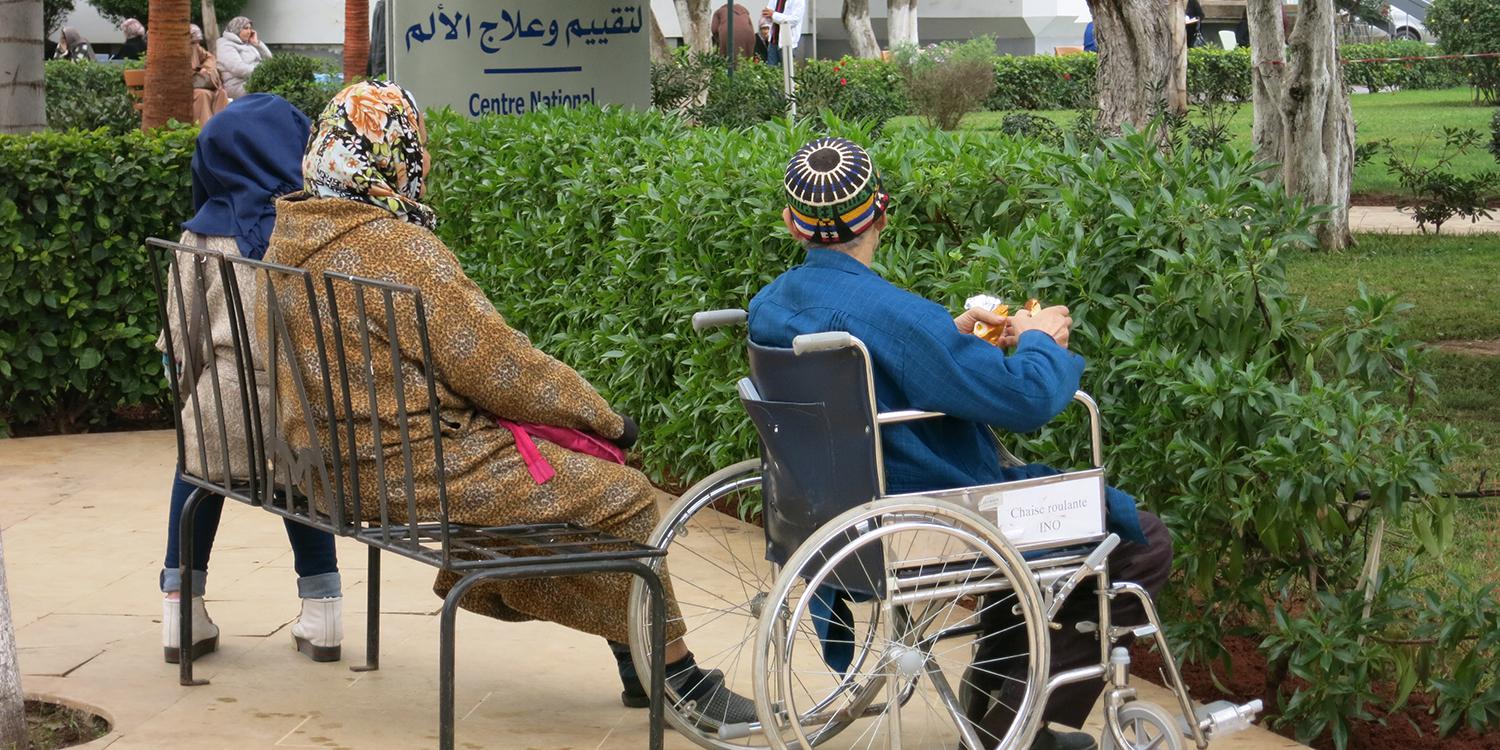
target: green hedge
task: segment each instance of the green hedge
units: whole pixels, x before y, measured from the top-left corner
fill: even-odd
[[[159,356],[152,348],[158,326],[155,296],[142,243],[147,236],[175,237],[191,206],[189,164],[196,130],[183,129],[148,135],[135,131],[116,136],[100,132],[58,133],[0,137],[0,171],[11,177],[0,181],[0,436],[7,432],[7,422],[63,431],[78,430],[105,418],[115,407],[163,403],[165,395]]]
[[[45,68],[47,114],[49,127],[53,130],[94,130],[99,128],[116,135],[140,129],[141,116],[134,106],[137,100],[130,94],[124,83],[122,65],[57,60],[47,62]]]
[[[316,121],[328,103],[343,87],[341,74],[332,62],[295,53],[283,53],[259,64],[246,83],[246,91],[252,93],[271,93],[286,99],[310,118]]]
[[[1349,63],[1344,66],[1346,80],[1351,85],[1368,87],[1372,91],[1452,88],[1467,85],[1468,81],[1461,63],[1453,60],[1413,60],[1415,61]],[[1349,60],[1407,57],[1429,57],[1439,54],[1437,49],[1420,41],[1409,40],[1364,44],[1344,44],[1340,51],[1343,58]]]

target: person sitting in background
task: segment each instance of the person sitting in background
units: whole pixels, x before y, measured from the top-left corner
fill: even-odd
[[[276,222],[275,197],[301,189],[301,155],[311,124],[290,102],[268,93],[240,98],[199,131],[191,167],[195,215],[183,224],[182,244],[258,260],[262,258]],[[239,403],[234,339],[219,275],[207,273],[208,329],[189,322],[186,330],[173,326],[171,348],[180,357],[212,347],[217,355],[201,359],[199,372],[182,372],[178,381],[192,392],[181,394],[185,453],[190,473],[211,478],[224,477],[226,466],[217,435],[227,435],[229,475],[248,478],[246,426],[239,410],[212,408],[216,391],[222,403]],[[299,651],[318,662],[340,659],[342,601],[334,538],[330,534],[287,520],[284,524],[293,553],[302,614],[289,630]],[[195,559],[191,608],[195,641],[190,648],[194,658],[216,650],[218,629],[207,614],[203,598],[209,558],[225,498],[213,495],[201,502],[192,529]],[[178,663],[181,574],[178,542],[182,509],[196,487],[177,475],[171,492],[166,555],[159,584],[164,595],[162,640],[167,663]],[[262,294],[256,273],[237,266],[237,284],[247,310],[254,309]],[[197,278],[187,257],[178,255],[184,298],[198,299]],[[256,373],[261,408],[270,406],[270,381],[264,369]],[[259,337],[250,337],[253,360],[265,366],[265,357]],[[168,283],[167,310],[178,310],[176,284]],[[166,351],[165,333],[157,346]],[[217,365],[217,378],[207,370]],[[224,425],[212,422],[220,414]],[[271,425],[266,413],[261,422]]]
[[[733,37],[735,54],[739,57],[747,58],[756,57],[755,28],[751,22],[749,11],[738,3],[733,3]],[[729,43],[729,10],[731,6],[726,5],[718,8],[712,17],[711,24],[712,41],[717,47],[721,56],[726,57],[730,54]]]
[[[128,18],[121,23],[120,28],[126,38],[120,49],[117,58],[131,60],[139,59],[146,54],[147,47],[145,26],[136,18]]]
[[[95,55],[89,42],[74,27],[63,27],[54,55],[58,59],[65,59],[73,61],[95,61]]]
[[[190,35],[192,42],[192,54],[194,97],[193,108],[195,122],[200,125],[204,124],[216,113],[224,109],[229,103],[217,65],[217,58],[203,47],[204,35],[198,24],[190,24]]]
[[[217,65],[222,77],[224,89],[231,100],[246,95],[245,86],[256,68],[262,61],[272,58],[272,53],[260,40],[251,20],[243,16],[232,18],[226,25],[222,37],[217,41],[216,48]]]
[[[333,271],[413,286],[422,292],[443,429],[436,435],[427,420],[400,421],[392,393],[404,393],[407,414],[427,411],[426,391],[409,386],[423,364],[412,356],[419,333],[412,315],[397,315],[394,337],[407,343],[404,362],[397,362],[389,336],[371,341],[371,387],[381,397],[356,399],[351,415],[361,477],[384,475],[392,487],[402,484],[409,465],[419,518],[436,518],[441,504],[436,457],[441,450],[450,521],[487,527],[539,523],[573,523],[644,544],[658,523],[657,492],[645,475],[624,465],[623,450],[633,444],[638,430],[573,369],[534,347],[525,335],[511,327],[434,232],[438,216],[421,201],[431,170],[425,121],[411,93],[388,81],[362,81],[340,91],[320,115],[303,162],[306,191],[280,200],[268,259],[316,274]],[[505,621],[547,620],[605,638],[616,657],[626,706],[650,705],[629,655],[627,617],[630,580],[620,573],[540,580],[484,581],[460,599],[462,608]],[[698,712],[734,723],[757,720],[753,702],[725,688],[722,672],[700,670],[682,638],[687,634],[667,577],[667,682],[681,699],[696,702]],[[281,299],[303,383],[316,382],[314,322],[301,291],[286,289]],[[328,435],[336,423],[297,408],[292,377],[282,383],[282,426],[297,449],[311,449],[311,434]],[[590,439],[600,451],[575,452],[545,438],[550,433]],[[346,313],[336,322],[351,340],[358,338],[356,316]],[[445,597],[460,577],[444,571],[433,588]],[[357,310],[353,290],[337,292],[340,311]],[[411,441],[376,443],[375,423],[388,435],[409,435]],[[378,496],[360,497],[366,513],[382,507]],[[378,492],[375,480],[358,485],[367,493]]]
[[[894,286],[871,268],[886,226],[889,200],[870,155],[857,144],[842,138],[819,138],[796,152],[786,170],[784,224],[806,249],[805,263],[788,270],[754,296],[749,308],[749,337],[762,346],[790,347],[797,335],[843,330],[861,339],[869,352],[878,411],[938,411],[948,417],[881,427],[887,493],[902,494],[984,485],[1059,473],[1043,464],[1003,467],[990,425],[1021,433],[1037,430],[1067,408],[1079,386],[1085,361],[1067,349],[1072,320],[1066,307],[1056,306],[1008,319],[977,308],[954,318],[941,306]],[[1015,673],[1027,664],[1014,656],[1025,649],[1024,633],[1009,608],[987,603],[977,617],[983,633],[960,692],[983,697],[964,706],[968,717],[991,744],[1004,736],[1013,721],[1017,697],[1007,692],[1027,683]],[[1111,487],[1106,496],[1109,528],[1124,540],[1108,558],[1114,579],[1138,582],[1154,595],[1164,586],[1171,569],[1171,538],[1157,516],[1137,511],[1133,497]],[[1100,647],[1091,634],[1078,633],[1073,624],[1097,616],[1098,598],[1087,583],[1068,599],[1057,619],[1063,628],[1051,634],[1053,674],[1097,662]],[[1060,686],[1047,703],[1043,720],[1081,728],[1105,684],[1100,680]],[[1041,729],[1031,750],[1086,750],[1096,745],[1088,734]],[[1121,598],[1113,607],[1118,623],[1143,623],[1145,610],[1135,598]],[[1003,343],[1012,353],[972,334],[977,322],[1008,330]]]
[[[1083,38],[1083,45],[1084,51],[1089,52],[1097,53],[1098,51],[1094,21],[1089,21],[1085,28]]]

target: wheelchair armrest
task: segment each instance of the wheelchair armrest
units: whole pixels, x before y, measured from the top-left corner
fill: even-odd
[[[747,321],[748,315],[746,311],[741,309],[722,309],[695,313],[692,317],[692,325],[695,331],[700,332],[713,328],[741,325]]]
[[[855,345],[855,339],[850,333],[839,331],[799,335],[794,338],[792,344],[793,351],[797,356],[813,352],[837,350],[850,347]]]

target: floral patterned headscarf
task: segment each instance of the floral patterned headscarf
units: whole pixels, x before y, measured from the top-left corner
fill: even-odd
[[[363,81],[345,88],[331,100],[318,119],[302,165],[306,192],[316,196],[353,200],[384,208],[405,220],[432,230],[437,219],[431,209],[419,201],[424,183],[424,147],[426,139],[416,102],[409,92],[394,83],[382,81]]]

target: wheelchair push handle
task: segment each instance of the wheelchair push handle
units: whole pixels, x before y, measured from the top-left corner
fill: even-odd
[[[692,317],[692,325],[695,331],[700,332],[714,328],[733,326],[744,324],[749,316],[744,309],[721,309],[695,313]]]
[[[1073,400],[1083,405],[1089,413],[1090,425],[1091,457],[1094,468],[1103,468],[1102,428],[1099,408],[1096,401],[1088,394],[1080,390],[1075,392]]]
[[[820,333],[798,335],[793,339],[792,346],[793,351],[797,356],[813,352],[837,350],[854,346],[855,338],[846,332],[824,332]]]

